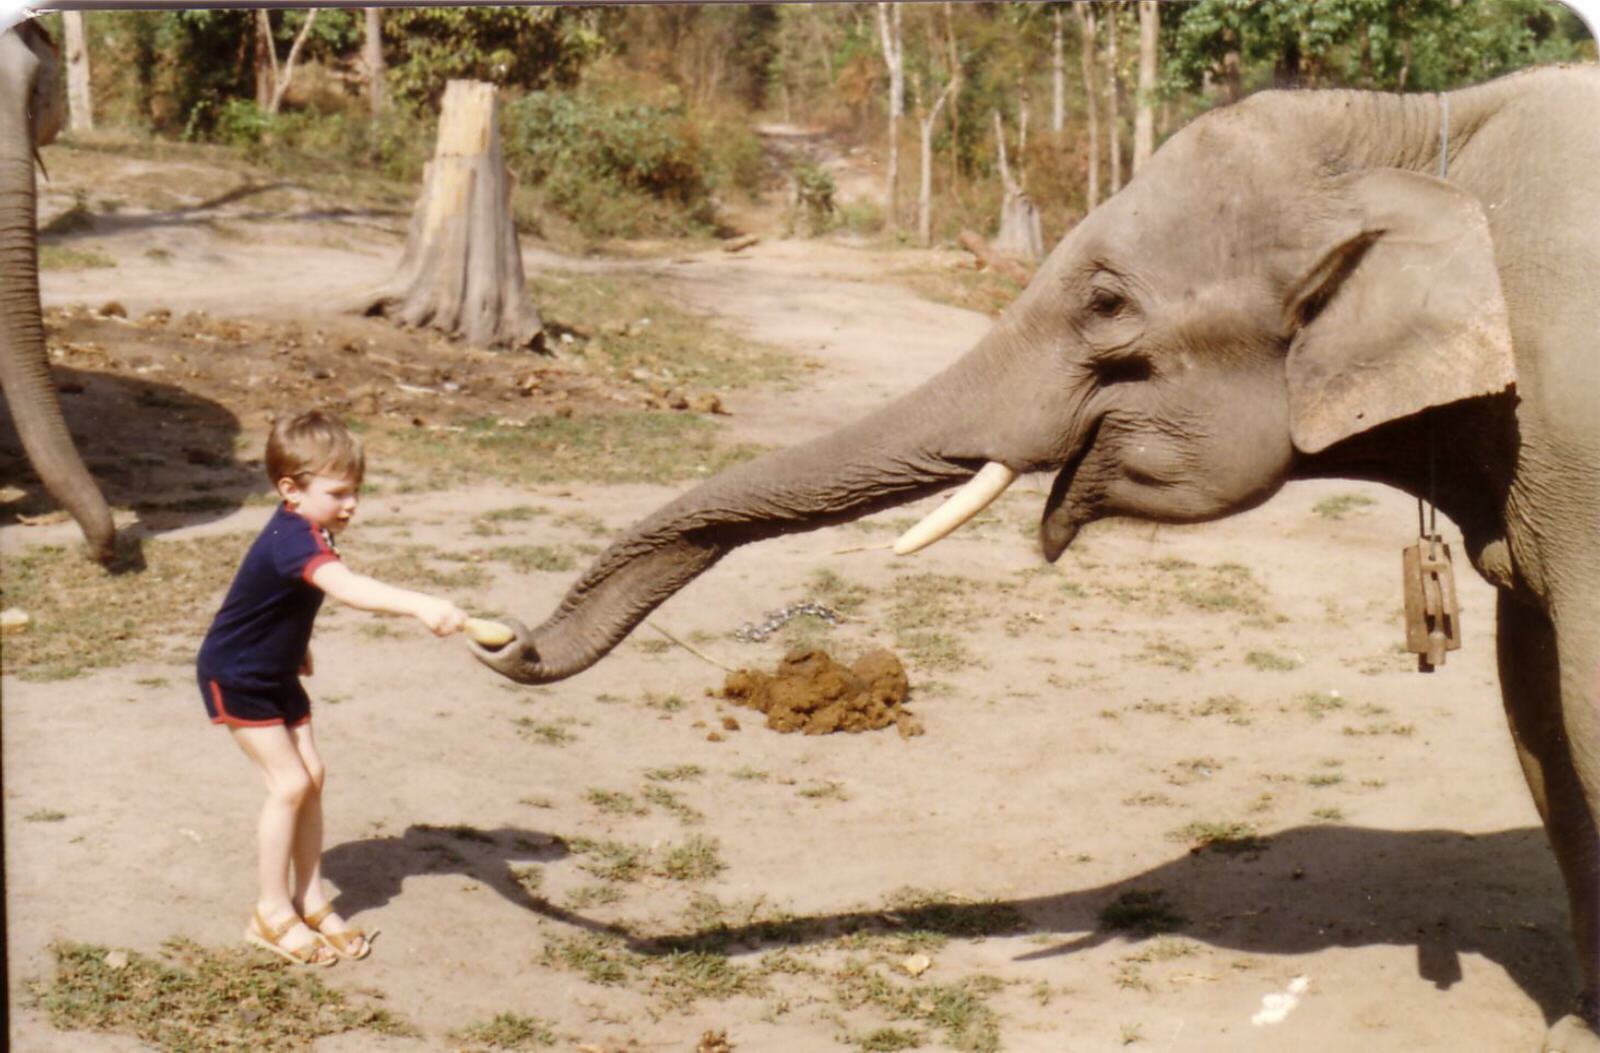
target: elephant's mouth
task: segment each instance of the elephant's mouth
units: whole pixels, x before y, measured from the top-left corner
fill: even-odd
[[[1069,503],[1068,498],[1083,462],[1095,445],[1101,419],[1097,419],[1091,426],[1083,442],[1075,453],[1062,467],[1056,476],[1042,512],[1039,533],[1042,554],[1048,563],[1055,563],[1074,539],[1080,528],[1090,517],[1081,495]]]

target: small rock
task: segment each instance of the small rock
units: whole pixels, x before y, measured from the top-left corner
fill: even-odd
[[[725,716],[721,719],[724,730],[733,731],[739,731],[741,727],[737,719],[731,716]]]
[[[906,958],[902,961],[901,966],[906,973],[913,977],[919,977],[931,967],[931,961],[927,955],[919,953]]]
[[[107,953],[103,961],[108,968],[115,970],[119,970],[127,966],[129,962],[129,957],[126,951],[120,950],[113,950]]]
[[[706,741],[716,743],[725,741],[725,737],[718,732],[712,730],[706,737]]]
[[[118,301],[112,300],[105,303],[98,309],[98,313],[103,317],[111,317],[126,318],[128,313],[126,307]]]
[[[688,401],[688,409],[693,412],[723,415],[729,415],[729,411],[724,406],[720,398],[716,393],[708,392],[694,394]]]

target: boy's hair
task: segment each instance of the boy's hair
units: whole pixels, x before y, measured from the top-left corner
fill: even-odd
[[[290,419],[280,419],[274,424],[266,445],[265,468],[274,487],[280,479],[289,478],[302,488],[308,485],[312,476],[321,475],[351,479],[358,483],[363,479],[365,464],[364,451],[360,442],[338,418],[322,411],[311,411]]]

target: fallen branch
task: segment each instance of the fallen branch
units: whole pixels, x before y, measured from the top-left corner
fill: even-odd
[[[976,258],[980,266],[1012,279],[1025,286],[1031,281],[1034,271],[1031,267],[996,252],[992,248],[980,235],[970,230],[963,230],[958,238],[959,244]]]

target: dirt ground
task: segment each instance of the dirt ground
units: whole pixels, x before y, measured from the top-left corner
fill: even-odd
[[[1099,1051],[1532,1049],[1573,992],[1563,892],[1506,737],[1494,671],[1491,591],[1462,567],[1465,647],[1429,676],[1401,653],[1399,550],[1413,538],[1414,503],[1364,484],[1296,484],[1251,514],[1187,529],[1114,522],[1092,526],[1054,568],[1043,564],[1032,536],[1049,480],[1026,479],[974,525],[919,555],[896,559],[886,547],[922,506],[737,551],[670,601],[595,669],[546,688],[512,686],[418,627],[327,609],[315,636],[317,736],[329,764],[326,868],[343,913],[382,931],[371,959],[331,969],[328,984],[377,998],[419,1030],[413,1039],[350,1033],[318,1042],[318,1050],[453,1050],[461,1030],[505,1012],[539,1018],[563,1049],[693,1050],[712,1031],[738,1051],[939,1048]],[[144,470],[109,481],[115,501],[138,507],[137,531],[237,545],[269,515],[265,503],[217,507],[196,499],[247,479],[271,411],[335,387],[356,412],[442,419],[441,398],[463,413],[552,412],[564,401],[645,399],[562,372],[531,397],[515,391],[538,363],[473,356],[333,309],[383,278],[397,258],[405,217],[321,211],[283,191],[211,204],[213,173],[128,164],[95,180],[158,179],[178,198],[167,212],[118,211],[79,239],[117,265],[43,276],[59,366],[92,460],[118,450],[149,450]],[[50,975],[53,941],[83,941],[155,955],[172,936],[220,947],[237,943],[253,897],[252,833],[261,791],[244,758],[204,718],[179,641],[144,661],[54,682],[4,676],[5,870],[12,1049],[138,1049],[129,1037],[55,1031],[27,997],[27,983]],[[989,319],[917,298],[896,280],[903,268],[955,266],[954,255],[769,238],[736,256],[713,248],[656,258],[563,260],[530,245],[526,265],[637,274],[672,283],[685,304],[810,362],[795,385],[725,395],[731,440],[787,444],[848,420],[929,375],[977,340]],[[483,541],[465,527],[497,512],[507,542],[573,546],[623,528],[679,491],[678,486],[560,484],[519,489],[485,484],[367,500],[343,546],[359,570],[364,547],[397,540],[458,554]],[[716,697],[731,666],[771,670],[792,645],[820,646],[847,664],[876,647],[902,658],[920,733],[779,734],[756,713]],[[463,605],[539,621],[576,573],[493,566],[487,584],[450,591]],[[26,487],[11,487],[0,531],[5,557],[76,536]],[[690,986],[669,951],[714,941],[737,984]],[[803,615],[757,643],[733,634],[807,600],[843,615],[836,625]],[[645,864],[626,877],[604,867],[606,843],[634,846]],[[686,846],[722,865],[693,876],[669,863]],[[1143,921],[1171,931],[1153,938],[1116,925]],[[52,190],[45,213],[71,202],[71,185]],[[611,973],[584,964],[627,956]]]

